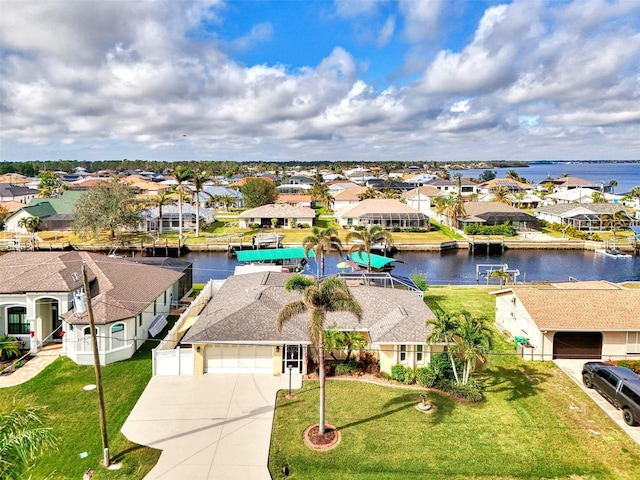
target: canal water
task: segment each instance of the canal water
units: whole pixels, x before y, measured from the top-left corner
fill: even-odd
[[[624,258],[612,258],[589,251],[545,250],[507,250],[502,254],[479,254],[471,255],[466,249],[440,252],[399,252],[393,257],[401,262],[395,263],[394,274],[405,277],[417,272],[425,275],[430,285],[457,284],[486,284],[487,280],[482,274],[496,265],[507,264],[509,270],[519,270],[517,281],[531,282],[581,280],[605,280],[617,283],[627,281],[640,281],[640,257]],[[193,262],[193,270],[194,282],[204,283],[211,279],[221,279],[232,275],[238,262],[235,258],[219,252],[191,252],[181,258]],[[342,260],[336,255],[326,257],[325,263],[325,275],[341,271],[337,266]],[[316,264],[311,258],[305,273],[316,274]],[[494,278],[490,283],[499,284],[498,279]]]

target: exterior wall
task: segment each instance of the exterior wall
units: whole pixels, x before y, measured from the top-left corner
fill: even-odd
[[[514,293],[507,293],[496,295],[496,313],[495,322],[499,329],[508,332],[513,337],[526,337],[534,348],[528,348],[518,347],[518,352],[524,359],[533,360],[551,360],[553,357],[553,332],[541,332],[527,310],[522,305]]]
[[[205,345],[198,344],[193,346],[194,350],[194,375],[200,375],[204,374],[204,359]]]
[[[35,338],[37,342],[41,342],[52,332],[52,322],[51,301],[57,301],[58,307],[58,314],[61,315],[69,310],[71,303],[71,297],[70,293],[62,292],[55,292],[53,293],[40,293],[5,295],[0,295],[0,335],[8,334],[7,313],[8,308],[14,306],[21,306],[26,307],[26,319],[32,319],[36,320]],[[19,335],[13,334],[9,334],[26,343],[30,340],[30,334]]]
[[[606,360],[614,360],[627,358],[627,332],[603,332],[603,337],[602,358]]]
[[[378,356],[380,363],[380,371],[391,374],[391,367],[397,363],[396,359],[395,350],[396,345],[390,344],[381,344],[376,346],[378,349]]]
[[[21,219],[31,217],[31,216],[27,211],[23,210],[19,210],[8,218],[6,219],[5,224],[5,229],[7,233],[28,233],[26,229],[23,227],[18,226],[18,223]]]
[[[306,225],[310,227],[313,225],[313,217],[294,217],[290,218],[282,219],[280,217],[278,220],[278,227],[283,228],[287,227],[290,222],[294,225],[301,224]],[[266,219],[263,217],[248,217],[246,218],[238,218],[239,228],[249,228],[249,225],[254,224],[261,224],[263,220],[267,220],[270,225],[271,218]]]
[[[278,348],[274,346],[273,349],[273,375],[281,375],[282,365],[283,351],[282,347]],[[304,364],[302,369],[306,369],[306,364]],[[306,374],[306,370],[304,373]]]
[[[416,210],[427,215],[431,213],[431,197],[425,195],[419,194],[420,200],[416,197],[410,199],[406,199],[407,205]]]

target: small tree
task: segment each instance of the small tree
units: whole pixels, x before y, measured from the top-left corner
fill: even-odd
[[[264,205],[275,203],[278,193],[275,184],[268,180],[261,178],[254,177],[252,178],[247,178],[246,182],[240,188],[244,198],[247,208],[255,208]]]

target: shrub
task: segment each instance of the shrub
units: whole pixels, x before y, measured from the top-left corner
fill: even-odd
[[[376,375],[380,373],[379,364],[377,359],[373,353],[367,351],[360,354],[360,358],[358,363],[358,367],[361,372],[367,374],[374,374]]]
[[[424,292],[428,289],[428,283],[427,278],[425,274],[420,272],[414,271],[409,277],[413,282],[420,290]]]
[[[416,377],[415,371],[410,367],[406,366],[405,365],[405,369],[403,383],[407,385],[409,385],[415,383]]]
[[[403,383],[404,382],[405,370],[405,366],[400,364],[397,364],[392,366],[391,371],[391,378],[395,380]]]
[[[400,232],[401,230],[401,228],[399,227],[392,227],[391,230],[393,232]]]
[[[434,386],[436,380],[436,376],[431,368],[427,367],[421,367],[416,370],[416,382],[421,386],[429,388]]]
[[[438,353],[440,354],[433,355],[428,367],[432,370],[437,379],[447,379],[454,380],[455,378],[449,357],[446,353]],[[457,357],[454,357],[454,361],[456,365],[457,371],[461,374],[463,370],[463,360]]]
[[[620,360],[616,362],[616,366],[628,368],[633,371],[637,374],[640,375],[640,360]]]
[[[466,225],[464,229],[464,233],[470,235],[499,235],[511,237],[517,235],[517,231],[508,221],[500,225],[482,225],[478,223],[474,223]]]
[[[463,398],[471,402],[479,402],[483,400],[483,396],[480,385],[471,380],[466,384],[460,384],[450,380],[444,380],[438,383],[438,388],[458,398]]]
[[[350,375],[358,370],[357,362],[351,361],[348,363],[341,362],[335,365],[335,375]]]

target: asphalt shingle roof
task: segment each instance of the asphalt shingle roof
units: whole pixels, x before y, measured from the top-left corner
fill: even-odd
[[[268,204],[252,209],[246,211],[240,214],[238,218],[307,218],[311,217],[315,218],[316,214],[314,209],[303,207],[296,207],[285,204]]]
[[[276,316],[284,305],[301,298],[299,293],[285,291],[284,284],[289,275],[275,272],[261,272],[229,277],[202,312],[197,320],[183,339],[184,343],[214,342],[221,343],[265,343],[289,341],[303,343],[309,343],[307,329],[308,313],[297,316],[285,324],[282,333],[276,331]],[[348,312],[328,312],[325,325],[329,327],[336,326],[341,329],[348,330],[368,331],[373,343],[424,343],[428,332],[425,321],[435,317],[420,297],[411,291],[373,286],[351,286],[351,291],[364,310],[361,322]]]

